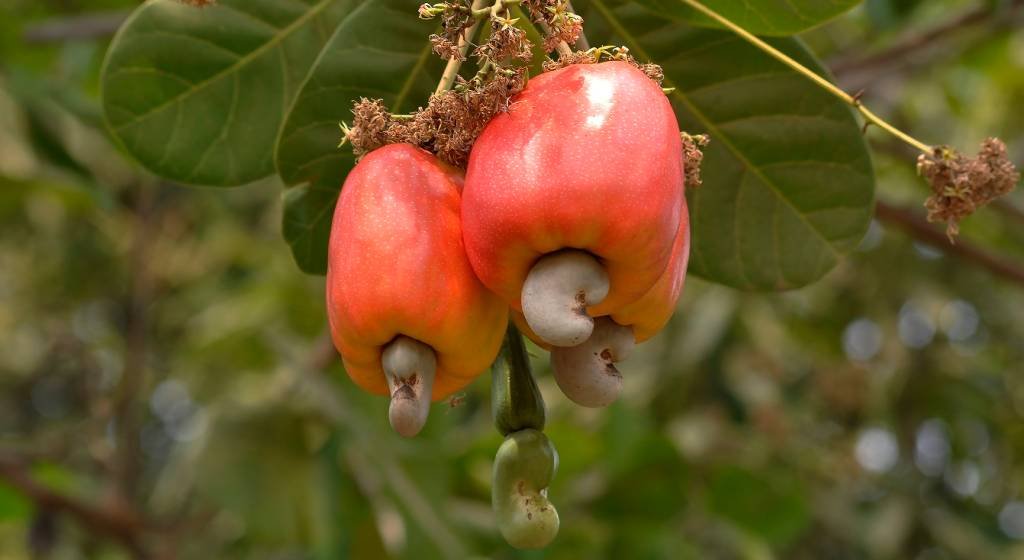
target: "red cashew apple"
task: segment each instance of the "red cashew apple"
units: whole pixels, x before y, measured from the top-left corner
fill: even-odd
[[[368,392],[392,395],[389,416],[394,429],[406,437],[417,434],[425,422],[431,400],[438,401],[465,386],[491,365],[498,351],[507,325],[507,306],[485,288],[475,276],[464,251],[460,210],[463,177],[460,170],[446,165],[427,152],[408,144],[384,146],[365,156],[348,175],[337,202],[330,235],[326,287],[327,312],[333,341],[341,354],[349,376]]]
[[[651,289],[640,299],[617,310],[611,314],[611,318],[618,324],[632,327],[636,343],[644,342],[659,332],[667,323],[673,314],[684,285],[689,258],[690,244],[690,231],[688,210],[684,199],[680,224],[674,240],[671,257],[668,266]]]
[[[511,100],[509,111],[494,118],[480,135],[471,153],[463,196],[463,227],[467,253],[478,278],[515,310],[522,311],[534,333],[553,346],[577,346],[591,335],[594,317],[616,313],[648,293],[667,266],[681,217],[684,181],[680,132],[671,106],[660,87],[637,68],[623,61],[595,64],[575,65],[540,75]]]
[[[606,406],[615,400],[621,390],[622,376],[614,364],[624,360],[635,345],[647,340],[660,331],[672,316],[684,285],[690,248],[690,234],[688,214],[684,199],[682,218],[676,234],[669,265],[647,293],[639,299],[619,309],[608,317],[601,317],[596,320],[594,330],[590,338],[580,345],[568,348],[552,347],[534,333],[519,312],[513,312],[514,322],[537,344],[551,351],[553,368],[556,381],[564,393],[579,404],[592,407]]]

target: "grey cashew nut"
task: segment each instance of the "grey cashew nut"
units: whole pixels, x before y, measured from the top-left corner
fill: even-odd
[[[569,348],[554,347],[551,352],[552,367],[557,384],[565,395],[574,402],[582,406],[595,408],[607,406],[617,399],[622,389],[622,376],[614,364],[626,359],[635,345],[634,333],[631,327],[619,325],[609,317],[600,317],[595,320],[593,332],[590,338],[580,345]]]
[[[403,437],[412,437],[419,433],[425,424],[428,416],[431,402],[433,384],[436,372],[436,355],[430,346],[411,338],[400,335],[388,344],[383,351],[382,363],[391,395],[391,402],[389,408],[389,421],[395,431]]]
[[[546,255],[535,263],[524,282],[521,297],[521,302],[525,319],[536,335],[553,346],[570,347],[580,344],[589,337],[593,329],[593,320],[586,312],[587,307],[598,304],[606,298],[610,287],[608,273],[593,255],[579,250],[569,250]]]

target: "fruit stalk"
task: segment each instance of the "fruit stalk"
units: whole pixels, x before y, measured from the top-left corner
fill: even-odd
[[[478,17],[464,33],[459,41],[459,50],[460,56],[449,59],[441,78],[435,91],[435,94],[439,94],[451,89],[458,74],[462,64],[466,57],[471,40],[475,35],[483,19]],[[474,0],[472,7],[474,15],[480,10],[488,10],[490,9],[488,0]]]
[[[513,323],[509,322],[505,338],[499,358],[492,367],[492,411],[496,429],[504,436],[525,429],[543,430],[545,423],[545,404],[531,372],[528,356],[522,336]]]
[[[722,25],[765,53],[788,66],[817,84],[825,90],[857,110],[868,122],[877,126],[925,154],[931,154],[935,148],[920,141],[892,125],[877,115],[861,103],[859,97],[851,95],[841,89],[826,79],[770,45],[732,21],[696,0],[679,0]]]

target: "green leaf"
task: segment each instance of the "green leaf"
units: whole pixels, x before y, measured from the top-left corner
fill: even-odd
[[[326,258],[333,213],[340,189],[340,183],[334,186],[319,186],[315,183],[307,183],[300,186],[289,189],[284,193],[284,211],[282,223],[282,233],[291,250],[295,261],[303,271],[312,274],[326,274]],[[343,165],[349,169],[352,165],[352,161],[346,161]]]
[[[749,31],[758,35],[781,36],[792,35],[814,27],[839,15],[860,4],[862,0],[701,0],[704,5]],[[642,3],[658,13],[674,19],[704,26],[721,27],[716,22],[685,5],[679,0],[638,0]]]
[[[247,538],[272,546],[308,545],[313,535],[310,525],[316,521],[316,502],[323,497],[317,457],[309,449],[309,425],[306,420],[290,411],[274,407],[262,407],[255,410],[239,410],[228,408],[218,417],[196,467],[203,475],[196,481],[198,490],[216,503],[216,507],[231,513],[243,522]],[[245,437],[253,433],[259,434],[259,438]]]
[[[627,45],[637,58],[661,63],[666,73],[665,86],[678,88],[670,96],[682,128],[690,133],[710,133],[712,143],[705,151],[703,187],[688,190],[692,225],[691,271],[707,279],[743,289],[778,290],[798,288],[820,279],[839,262],[842,254],[856,246],[867,230],[873,208],[874,174],[870,156],[853,111],[792,70],[768,57],[730,33],[692,28],[653,14],[636,4],[591,0],[585,13],[590,31],[599,43]],[[777,39],[772,44],[818,72],[825,72],[803,45],[792,39]]]
[[[310,72],[286,119],[276,151],[277,169],[285,183],[294,187],[285,193],[283,232],[298,265],[306,272],[323,274],[326,270],[326,255],[334,204],[345,176],[355,163],[350,147],[337,148],[341,136],[338,123],[351,120],[352,103],[362,97],[381,98],[395,112],[408,111],[426,103],[440,76],[443,62],[433,55],[427,38],[433,29],[417,19],[414,4],[398,0],[366,0],[344,18]]]
[[[145,167],[163,177],[186,183],[227,186],[247,183],[273,173],[273,148],[282,120],[308,70],[339,20],[356,4],[355,0],[223,0],[200,10],[173,0],[151,0],[135,11],[116,36],[107,55],[102,76],[103,106],[110,129],[121,144]]]
[[[9,485],[5,482],[0,481],[0,523],[5,522],[26,519],[32,510],[32,505],[30,501],[17,491],[14,487]]]
[[[758,536],[773,545],[783,546],[791,542],[809,527],[811,518],[802,481],[785,471],[762,469],[756,472],[729,465],[714,473],[709,486],[708,501],[709,509],[730,520],[738,526]]]

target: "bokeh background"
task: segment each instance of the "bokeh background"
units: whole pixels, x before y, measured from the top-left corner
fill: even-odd
[[[690,278],[674,320],[627,362],[625,397],[607,410],[582,410],[560,396],[543,353],[535,350],[534,368],[549,408],[548,434],[562,456],[551,494],[562,517],[562,533],[548,550],[526,553],[507,548],[495,528],[489,505],[491,459],[501,440],[491,424],[487,373],[455,400],[435,406],[425,433],[410,442],[392,435],[386,420],[387,400],[365,396],[347,380],[324,337],[323,279],[300,274],[279,234],[281,185],[270,181],[232,190],[170,185],[146,174],[120,154],[104,130],[97,97],[99,66],[112,31],[137,2],[121,0],[5,0],[0,8],[0,559],[128,558],[247,559],[423,558],[1024,559],[1024,203],[1020,193],[966,221],[957,250],[913,219],[928,191],[915,175],[912,154],[872,133],[880,201],[891,210],[874,223],[859,248],[822,282],[803,290],[777,294],[743,293]],[[872,0],[804,37],[848,89],[917,137],[973,150],[988,134],[1005,139],[1016,162],[1024,161],[1024,1]]]

